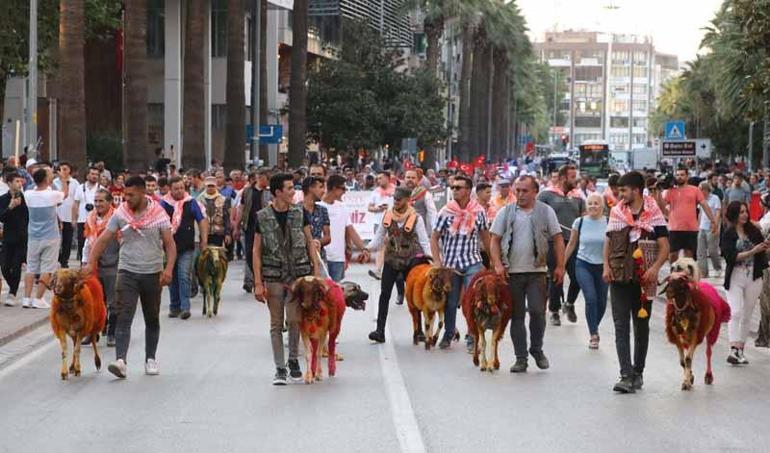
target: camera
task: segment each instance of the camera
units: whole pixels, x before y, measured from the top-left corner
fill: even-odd
[[[94,209],[94,205],[90,203],[87,203],[85,206],[85,210],[88,212],[90,212]]]

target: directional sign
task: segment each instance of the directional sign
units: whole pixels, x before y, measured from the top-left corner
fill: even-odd
[[[675,120],[673,121],[667,121],[665,125],[665,140],[673,141],[680,140],[685,140],[685,121],[679,120]]]
[[[696,139],[695,141],[697,146],[696,153],[697,157],[702,158],[710,158],[712,151],[712,144],[710,139]]]
[[[664,141],[662,144],[662,157],[696,157],[696,141]]]
[[[283,133],[282,125],[277,124],[275,125],[260,125],[259,130],[259,140],[260,144],[281,144]],[[246,128],[247,142],[251,142],[254,133],[252,125],[247,125]]]

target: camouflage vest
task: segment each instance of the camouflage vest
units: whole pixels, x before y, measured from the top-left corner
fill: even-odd
[[[403,270],[407,268],[409,261],[417,255],[421,250],[417,235],[414,229],[415,222],[420,220],[419,215],[415,214],[409,216],[400,228],[395,220],[394,222],[390,217],[390,212],[388,211],[383,219],[382,227],[387,229],[387,237],[385,245],[384,259],[385,263],[395,270]]]
[[[290,206],[287,215],[286,230],[281,230],[272,207],[268,206],[257,213],[257,217],[261,239],[262,276],[265,281],[272,282],[290,282],[299,277],[310,275],[312,271],[310,258],[307,251],[307,246],[303,228],[303,211],[301,207]]]

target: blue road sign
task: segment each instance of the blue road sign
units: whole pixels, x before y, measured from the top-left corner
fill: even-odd
[[[681,120],[670,120],[665,123],[665,140],[669,141],[684,140],[686,139],[685,130],[685,121]]]
[[[280,144],[282,139],[283,134],[282,125],[276,124],[274,125],[260,125],[259,130],[259,142],[262,144]],[[247,125],[246,128],[247,142],[251,142],[254,134],[252,125]]]

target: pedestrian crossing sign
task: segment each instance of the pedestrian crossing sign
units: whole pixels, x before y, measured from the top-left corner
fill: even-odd
[[[685,140],[685,122],[681,120],[674,120],[672,121],[667,121],[665,125],[665,140],[671,141],[674,140]]]

